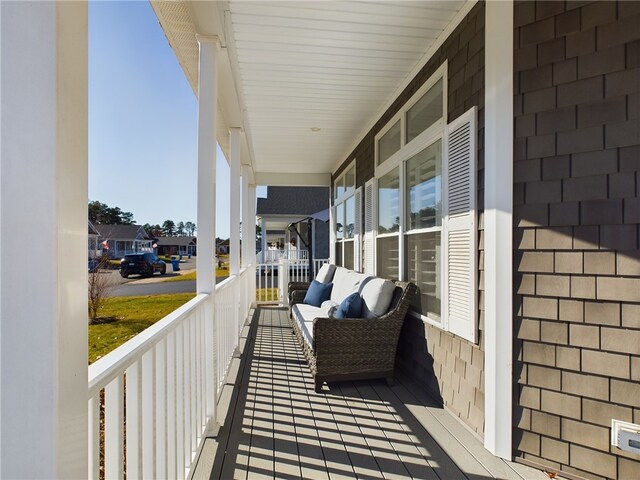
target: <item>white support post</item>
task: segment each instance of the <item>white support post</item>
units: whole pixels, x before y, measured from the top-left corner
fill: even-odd
[[[215,289],[215,240],[216,236],[215,223],[216,148],[217,80],[217,56],[219,48],[219,38],[197,35],[199,46],[198,109],[198,154],[197,231],[198,253],[196,262],[197,272],[197,294],[207,294],[211,297],[204,307],[205,321],[205,332],[208,348],[205,349],[205,367],[206,411],[207,423],[211,429],[215,421],[217,400],[216,391],[216,363],[217,353],[215,337],[214,301]]]
[[[252,184],[249,184],[248,191],[248,217],[250,220],[250,233],[249,235],[250,245],[247,246],[249,250],[251,257],[251,263],[255,263],[256,253],[256,217],[257,213],[256,194],[256,186]]]
[[[255,217],[251,220],[250,205],[249,177],[250,167],[246,166],[242,166],[241,172],[242,192],[241,202],[242,220],[242,229],[241,234],[242,238],[241,255],[241,264],[243,268],[255,262],[255,238],[252,242],[251,235],[252,228],[251,223],[255,224]]]
[[[267,223],[264,217],[262,217],[261,220],[261,231],[262,257],[261,261],[264,265],[266,259],[267,245]]]
[[[486,3],[485,92],[485,209],[484,214],[485,268],[485,447],[494,455],[507,459],[512,458],[512,372],[513,366],[512,335],[513,328],[512,293],[512,258],[504,252],[512,252],[513,141],[513,1],[492,1]]]
[[[87,2],[0,2],[0,43],[2,47],[0,105],[1,124],[0,179],[0,364],[0,478],[86,478],[88,473],[87,334],[87,270],[88,128],[87,81],[88,71]]]
[[[229,271],[230,275],[238,275],[240,266],[240,214],[241,210],[240,193],[240,142],[241,128],[229,128],[230,142],[230,235],[229,258]]]

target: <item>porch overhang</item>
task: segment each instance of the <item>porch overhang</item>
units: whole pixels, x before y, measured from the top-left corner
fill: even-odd
[[[392,2],[376,4],[353,2],[236,2],[161,1],[152,0],[151,4],[193,90],[197,93],[198,71],[198,49],[196,35],[218,36],[222,48],[218,57],[218,79],[219,85],[217,141],[229,159],[229,127],[242,127],[241,164],[251,166],[254,184],[316,186],[330,184],[330,176],[352,152],[393,101],[477,1],[452,1]]]

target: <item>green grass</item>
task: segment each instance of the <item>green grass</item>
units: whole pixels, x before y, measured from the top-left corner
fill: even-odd
[[[173,277],[163,280],[163,284],[165,282],[172,282],[189,281],[196,280],[197,276],[196,275],[196,271],[195,271],[190,272],[190,273]]]
[[[108,323],[89,325],[89,360],[90,364],[111,351],[147,328],[193,298],[195,293],[181,293],[179,294],[108,298],[100,312],[102,318],[114,317],[118,320]]]
[[[196,271],[192,271],[192,272],[178,276],[172,277],[165,280],[162,282],[173,282],[188,281],[192,281],[197,279],[197,275]],[[229,276],[228,266],[221,268],[216,268],[216,277],[224,277]]]
[[[261,289],[256,289],[256,299],[259,301],[277,302],[279,299],[279,295],[278,288],[265,288]]]

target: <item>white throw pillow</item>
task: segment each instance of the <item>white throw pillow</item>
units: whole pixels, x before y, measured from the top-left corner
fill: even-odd
[[[339,305],[339,304],[331,300],[327,300],[322,303],[320,308],[324,317],[331,318],[333,318],[335,311]]]
[[[363,300],[362,313],[362,317],[370,319],[380,317],[388,312],[396,286],[392,281],[374,277],[368,280],[363,286],[361,292],[361,296]]]

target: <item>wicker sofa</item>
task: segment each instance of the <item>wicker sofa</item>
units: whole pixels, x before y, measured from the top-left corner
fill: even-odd
[[[362,318],[331,318],[326,304],[316,307],[302,303],[308,288],[308,284],[294,283],[289,284],[290,313],[291,323],[299,343],[302,347],[315,383],[315,391],[320,392],[324,382],[332,381],[385,378],[388,384],[393,384],[395,355],[402,325],[416,288],[412,283],[394,282],[336,267],[331,282],[325,277],[323,283],[333,283],[330,302],[324,302],[336,305],[353,292],[359,292],[363,300]]]

